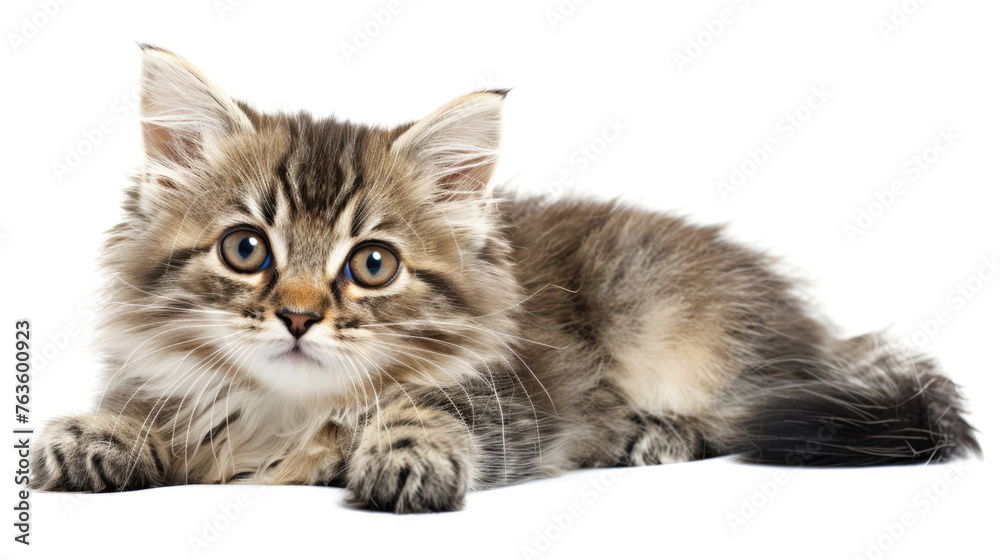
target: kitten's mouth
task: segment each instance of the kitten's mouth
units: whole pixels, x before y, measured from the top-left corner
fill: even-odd
[[[280,359],[293,364],[303,364],[307,363],[317,365],[321,365],[319,361],[310,355],[301,347],[296,343],[291,349],[283,353],[278,356]]]

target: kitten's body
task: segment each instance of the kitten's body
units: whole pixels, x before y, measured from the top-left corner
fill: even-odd
[[[144,131],[148,160],[125,204],[127,219],[111,233],[104,264],[114,275],[100,335],[108,363],[107,386],[95,415],[61,419],[48,428],[38,452],[40,488],[105,491],[167,484],[244,482],[346,485],[362,506],[402,512],[455,509],[468,489],[506,484],[581,467],[653,464],[727,454],[778,464],[853,465],[936,461],[977,448],[954,385],[925,358],[892,348],[875,335],[839,341],[807,311],[768,257],[725,240],[717,229],[692,226],[679,219],[609,203],[515,199],[492,195],[488,186],[498,146],[503,92],[483,92],[459,98],[420,122],[385,130],[303,115],[263,115],[233,102],[182,59],[149,47],[144,50]],[[234,268],[226,248],[229,235],[249,233],[270,252],[260,269]],[[398,270],[377,286],[355,279],[354,256],[376,246],[378,262],[366,260],[369,273],[398,258]],[[239,256],[254,255],[252,247],[240,244]]]

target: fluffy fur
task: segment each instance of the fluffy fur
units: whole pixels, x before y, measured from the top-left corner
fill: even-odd
[[[399,513],[459,509],[467,491],[588,467],[645,465],[735,453],[747,461],[792,465],[864,465],[939,461],[979,449],[955,387],[927,357],[892,347],[877,333],[842,341],[811,315],[769,257],[727,240],[718,228],[694,226],[676,218],[612,203],[508,198],[490,187],[500,145],[503,91],[478,92],[456,99],[422,120],[390,129],[301,114],[263,114],[231,99],[190,64],[170,52],[144,46],[142,81],[143,134],[147,157],[124,204],[125,220],[111,231],[103,256],[109,301],[99,324],[107,383],[93,414],[59,419],[48,426],[34,450],[40,474],[33,484],[45,490],[108,491],[187,483],[316,484],[346,486],[359,506]],[[394,252],[401,264],[391,282],[368,288],[344,269],[354,250],[371,242]],[[271,265],[245,273],[227,265],[220,245],[228,232],[249,226],[266,241]]]

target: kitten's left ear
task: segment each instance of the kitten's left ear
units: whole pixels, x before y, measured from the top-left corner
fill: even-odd
[[[174,53],[143,43],[140,108],[143,138],[147,156],[155,160],[182,164],[201,153],[208,138],[214,135],[224,135],[243,130],[250,131],[253,127],[247,115],[230,97],[214,84],[198,69]]]
[[[420,168],[421,173],[435,181],[446,197],[483,197],[488,193],[490,181],[496,168],[502,136],[502,109],[507,90],[476,92],[457,98],[411,126],[395,140],[392,146],[393,153],[413,158]]]

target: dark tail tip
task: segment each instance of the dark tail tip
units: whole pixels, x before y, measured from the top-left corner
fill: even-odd
[[[940,462],[970,454],[983,455],[974,430],[963,417],[962,399],[954,383],[944,376],[935,373],[917,372],[912,375],[894,373],[858,382],[807,381],[790,384],[768,392],[765,402],[743,424],[749,446],[741,455],[742,460],[756,463],[804,466],[859,466],[908,464]]]

